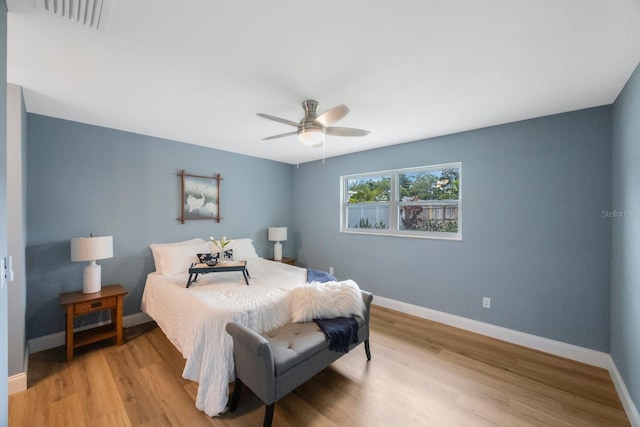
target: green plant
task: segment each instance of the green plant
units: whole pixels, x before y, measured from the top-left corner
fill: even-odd
[[[443,232],[449,232],[454,233],[458,231],[458,220],[450,220],[448,221],[425,221],[419,226],[414,230],[420,231]]]
[[[224,248],[233,241],[230,240],[227,240],[225,236],[224,236],[219,240],[215,240],[215,238],[211,236],[210,237],[210,241],[214,243],[221,251],[224,251]]]
[[[385,229],[387,228],[386,224],[382,221],[380,221],[377,223],[371,224],[368,219],[364,218],[361,218],[358,225],[354,228],[367,228],[372,229],[370,228],[377,229]]]

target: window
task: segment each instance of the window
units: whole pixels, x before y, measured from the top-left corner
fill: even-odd
[[[461,239],[461,163],[448,164],[346,176],[341,177],[341,231],[345,232],[453,239]]]

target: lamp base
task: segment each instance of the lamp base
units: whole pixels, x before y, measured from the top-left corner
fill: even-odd
[[[84,269],[83,293],[87,294],[99,292],[101,289],[101,266],[95,263],[97,261],[91,261]]]
[[[274,245],[274,255],[273,259],[277,261],[281,261],[282,259],[282,245],[280,242],[276,242]]]

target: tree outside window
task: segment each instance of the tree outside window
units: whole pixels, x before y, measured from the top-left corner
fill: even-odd
[[[455,239],[461,239],[461,199],[460,195],[461,177],[461,163],[448,164],[347,176],[341,178],[343,195],[342,200],[342,231],[374,234],[397,235],[412,237],[431,237]]]
[[[441,170],[399,173],[400,195],[399,208],[400,230],[406,230],[453,233],[458,233],[459,173],[459,169],[445,169]]]

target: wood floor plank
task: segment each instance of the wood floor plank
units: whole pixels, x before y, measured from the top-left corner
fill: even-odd
[[[213,425],[212,419],[203,416],[191,410],[194,404],[194,400],[184,393],[175,393],[175,390],[183,387],[178,377],[174,376],[169,368],[165,365],[155,363],[141,369],[141,374],[157,399],[168,419],[174,425],[182,424],[194,427],[209,427]]]
[[[158,401],[158,397],[143,376],[137,363],[129,347],[123,346],[114,351],[110,351],[109,364],[109,371],[117,385],[118,392],[124,404],[125,410],[133,426],[139,425],[143,425],[149,421],[156,419],[164,414],[163,408]]]
[[[104,352],[97,351],[84,354],[78,358],[75,368],[69,371],[76,392],[81,394],[86,403],[89,419],[97,419],[108,413],[120,412],[125,408],[118,392],[117,386],[112,375],[105,375],[109,370],[109,365]]]
[[[48,410],[48,417],[47,415],[48,424],[52,426],[86,426],[90,425],[89,416],[86,405],[84,404],[82,395],[75,393],[59,399],[47,406]]]
[[[368,362],[360,346],[276,403],[274,426],[482,426],[625,426],[629,424],[608,372],[602,369],[379,307],[373,307],[371,315],[371,342],[372,360]],[[182,378],[185,360],[154,323],[125,329],[125,345],[96,344],[80,351],[72,362],[66,363],[64,347],[31,355],[28,376],[28,390],[9,397],[9,422],[11,427],[34,426],[107,426],[140,427],[163,426],[216,426],[239,427],[261,425],[265,406],[245,387],[237,411],[211,418],[194,407],[198,384]]]
[[[91,419],[90,427],[131,427],[131,423],[130,423],[125,411],[122,410],[107,412],[96,418]]]

